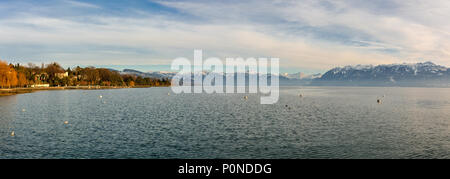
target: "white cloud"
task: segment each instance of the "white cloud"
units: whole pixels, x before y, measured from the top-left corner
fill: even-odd
[[[77,1],[73,0],[65,0],[63,1],[73,6],[87,8],[101,8],[98,6],[93,4],[82,2]]]
[[[281,66],[324,70],[337,66],[352,64],[374,64],[412,62],[423,60],[432,60],[441,64],[450,66],[450,27],[446,19],[450,19],[450,10],[448,1],[416,1],[412,3],[401,1],[392,2],[397,6],[392,11],[384,10],[381,14],[370,6],[356,6],[348,1],[307,1],[251,1],[230,3],[220,2],[209,4],[203,1],[183,2],[163,1],[158,3],[201,19],[199,22],[185,21],[163,15],[150,14],[149,16],[129,17],[88,15],[81,17],[66,18],[42,16],[38,14],[20,14],[0,21],[0,46],[6,47],[10,45],[32,45],[44,47],[42,52],[33,51],[32,57],[55,58],[71,63],[75,61],[82,63],[111,64],[169,64],[172,59],[181,56],[191,57],[194,49],[203,49],[206,55],[224,57],[231,56],[254,57],[281,57]],[[76,1],[65,1],[73,5],[88,8],[101,8],[97,5],[87,4]],[[10,57],[14,57],[14,52],[5,52]],[[298,31],[288,31],[292,27]],[[328,29],[339,28],[333,32]],[[25,51],[15,51],[18,54]],[[355,42],[363,45],[351,44]]]

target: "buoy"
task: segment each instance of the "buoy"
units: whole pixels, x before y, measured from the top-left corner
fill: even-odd
[[[13,130],[11,133],[11,136],[15,136],[15,132]]]
[[[100,94],[99,98],[103,98],[102,94],[101,96]]]
[[[65,121],[64,124],[69,124],[69,122],[67,121]]]

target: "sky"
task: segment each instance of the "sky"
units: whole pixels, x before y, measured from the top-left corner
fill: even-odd
[[[145,71],[167,70],[173,59],[180,57],[193,58],[193,49],[202,49],[205,57],[218,57],[222,59],[229,57],[273,57],[280,58],[281,72],[301,72],[311,73],[322,72],[338,66],[365,64],[411,63],[429,61],[450,67],[450,1],[446,0],[344,0],[230,0],[226,1],[194,0],[167,1],[135,0],[0,0],[0,59],[16,63],[47,63],[55,61],[65,66],[82,66],[115,67],[119,68],[132,67]]]

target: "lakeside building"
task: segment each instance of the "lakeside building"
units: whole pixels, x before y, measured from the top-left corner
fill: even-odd
[[[50,87],[50,85],[48,84],[34,84],[29,87],[33,88],[37,88]]]
[[[65,78],[63,77],[68,77],[69,76],[68,72],[65,72],[61,73],[55,73],[55,76],[59,78],[60,79]]]

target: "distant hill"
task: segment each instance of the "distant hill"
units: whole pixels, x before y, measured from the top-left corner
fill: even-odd
[[[323,75],[319,73],[317,74],[313,74],[311,75],[300,72],[292,74],[290,74],[287,73],[280,75],[283,76],[290,79],[295,80],[310,80],[314,79],[319,78]]]
[[[120,71],[120,74],[125,75],[134,75],[144,77],[148,77],[162,79],[171,79],[178,73],[172,72],[142,72],[137,70],[131,69],[125,69],[122,71]],[[281,75],[280,74],[279,79],[281,85],[287,84],[285,85],[293,85],[298,84],[303,82],[303,84],[304,84],[303,80],[299,80],[293,79]],[[192,81],[194,78],[192,77],[201,75],[203,80],[207,76],[205,75],[211,74],[208,72],[204,72],[200,73],[192,73],[191,76]],[[251,76],[252,78],[254,77],[258,79],[258,75],[257,74],[253,74],[245,73],[244,75],[246,79],[246,83],[248,83],[248,80]],[[234,73],[235,84],[237,84],[237,79],[238,73]],[[234,75],[232,74],[226,74],[224,77],[223,81],[225,82],[227,76]],[[272,75],[268,75],[268,79],[270,79]],[[190,84],[194,84],[193,80]],[[240,84],[238,85],[242,85],[244,84]]]
[[[168,72],[142,72],[137,70],[129,69],[125,69],[119,73],[123,74],[136,75],[136,76],[147,77],[161,79],[169,79],[176,75],[176,73]]]

